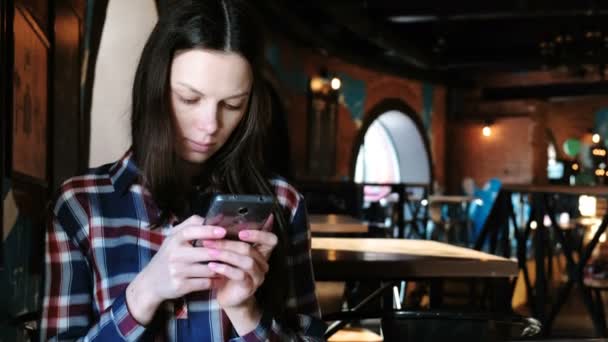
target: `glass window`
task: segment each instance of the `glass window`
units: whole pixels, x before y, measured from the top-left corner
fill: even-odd
[[[376,120],[370,126],[365,134],[363,143],[360,147],[357,158],[355,173],[355,183],[400,183],[400,169],[396,149],[387,128],[382,124],[380,120]],[[364,201],[369,202],[378,201],[390,193],[390,187],[372,186],[366,186],[364,189]]]

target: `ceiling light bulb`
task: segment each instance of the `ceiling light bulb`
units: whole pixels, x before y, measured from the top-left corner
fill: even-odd
[[[341,85],[341,80],[339,78],[335,77],[331,80],[331,86],[333,90],[337,90],[340,89]]]
[[[491,128],[488,126],[484,126],[482,130],[482,132],[483,136],[487,137],[491,136],[492,132]]]

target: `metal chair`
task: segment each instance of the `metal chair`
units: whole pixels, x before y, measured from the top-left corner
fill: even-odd
[[[441,311],[397,311],[385,314],[382,320],[382,328],[385,341],[398,341],[402,342],[415,341],[419,342],[432,341],[509,341],[539,335],[541,328],[540,322],[533,318],[529,318],[516,315],[483,313],[472,313]]]

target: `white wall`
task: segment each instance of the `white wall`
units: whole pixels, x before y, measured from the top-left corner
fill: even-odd
[[[130,95],[135,72],[143,46],[158,17],[154,0],[110,0],[109,2],[96,65],[91,114],[90,166],[96,166],[114,161],[121,157],[131,144],[130,131]]]

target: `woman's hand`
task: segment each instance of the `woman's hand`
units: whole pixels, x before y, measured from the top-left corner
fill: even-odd
[[[157,308],[163,301],[178,298],[192,292],[211,289],[213,277],[217,276],[216,272],[203,262],[207,262],[213,259],[208,248],[194,247],[192,242],[198,240],[214,240],[224,238],[226,233],[224,228],[214,226],[204,225],[204,219],[195,215],[173,228],[171,234],[165,238],[159,250],[154,256],[150,262],[135,278],[127,288],[126,298],[128,307],[134,318],[140,323],[145,325],[151,321]]]
[[[272,214],[261,230],[244,230],[239,232],[240,241],[222,240],[204,241],[203,246],[209,249],[209,254],[215,261],[208,263],[209,268],[222,276],[213,280],[213,286],[217,291],[218,304],[222,307],[232,322],[235,329],[241,335],[254,329],[261,316],[256,304],[254,295],[257,289],[263,284],[265,276],[269,269],[268,260],[278,242],[277,236],[271,232],[274,220]]]
[[[277,236],[270,231],[274,221],[272,214],[261,230],[243,230],[239,232],[239,241],[224,240],[204,241],[203,246],[209,249],[209,254],[214,261],[208,264],[209,268],[222,276],[214,280],[214,288],[218,289],[217,298],[219,305],[223,308],[238,307],[245,304],[262,284],[269,269],[268,260],[278,241]]]

